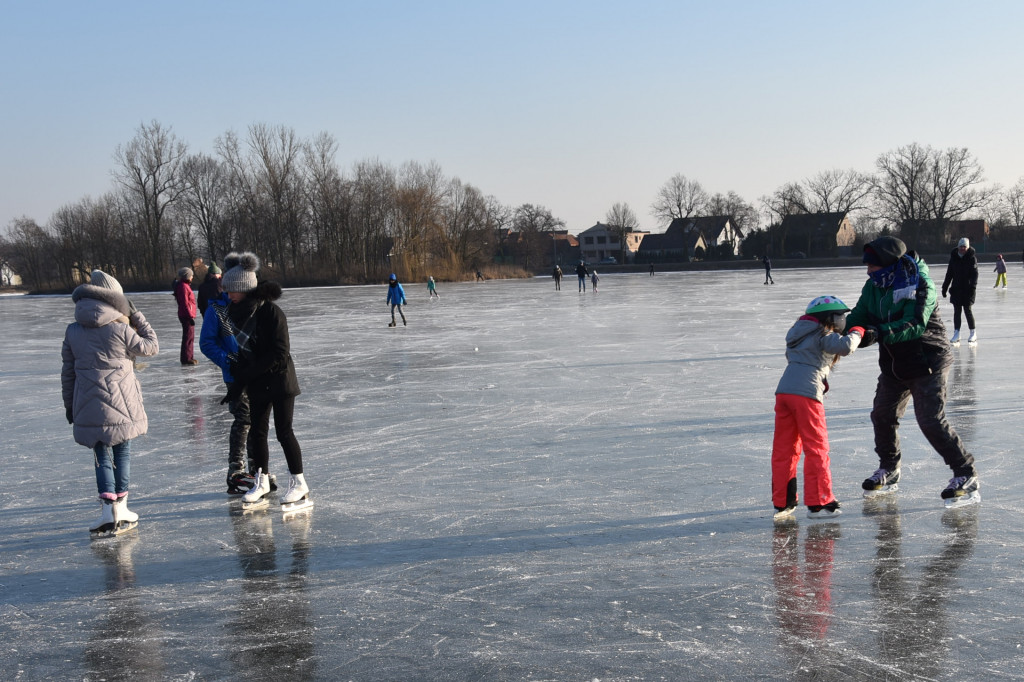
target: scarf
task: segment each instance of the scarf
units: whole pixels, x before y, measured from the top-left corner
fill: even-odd
[[[919,274],[916,262],[912,257],[905,255],[891,265],[871,273],[869,277],[874,285],[880,288],[891,288],[893,292],[893,302],[914,298],[919,279]]]

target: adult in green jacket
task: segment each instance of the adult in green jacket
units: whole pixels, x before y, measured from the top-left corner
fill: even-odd
[[[861,326],[867,329],[862,345],[878,342],[880,372],[871,416],[880,468],[861,485],[868,496],[896,489],[900,476],[901,451],[898,427],[912,397],[916,420],[926,438],[953,472],[953,477],[940,495],[951,507],[980,500],[979,486],[972,456],[945,416],[946,384],[953,357],[938,310],[936,292],[926,264],[906,249],[906,245],[895,237],[883,236],[865,245],[863,258],[869,277],[856,304],[847,319],[847,327]]]

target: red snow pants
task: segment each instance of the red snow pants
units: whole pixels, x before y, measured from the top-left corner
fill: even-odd
[[[787,499],[787,492],[791,479],[795,481],[800,453],[804,452],[804,501],[807,506],[826,505],[834,500],[830,468],[829,448],[824,406],[819,402],[808,397],[786,394],[776,394],[775,421],[772,456],[772,495],[774,507],[783,508],[796,501]]]

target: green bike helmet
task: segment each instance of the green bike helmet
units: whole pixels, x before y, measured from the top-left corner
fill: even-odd
[[[851,309],[837,297],[827,295],[817,297],[811,301],[806,310],[806,314],[814,315],[823,314],[846,313]]]

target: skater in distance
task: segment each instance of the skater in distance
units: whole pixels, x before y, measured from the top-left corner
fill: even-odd
[[[804,454],[804,496],[810,518],[829,518],[841,514],[840,504],[833,493],[827,430],[823,401],[829,389],[828,376],[840,357],[856,351],[864,334],[864,328],[854,327],[844,336],[848,307],[836,296],[820,296],[811,301],[804,314],[792,326],[786,336],[786,356],[788,364],[776,389],[775,422],[771,462],[772,476],[772,495],[776,519],[786,518],[794,513],[798,503],[796,474],[801,450]]]
[[[95,477],[100,503],[100,516],[89,528],[92,537],[116,535],[137,526],[138,516],[127,508],[130,479],[130,441],[148,431],[148,423],[140,386],[133,367],[134,357],[156,355],[159,348],[156,334],[144,316],[125,296],[118,281],[102,271],[93,270],[89,284],[79,285],[71,295],[75,305],[75,322],[67,327],[61,353],[63,361],[61,375],[62,395],[68,423],[73,425],[74,441],[93,450]]]
[[[269,457],[268,441],[270,416],[273,411],[276,438],[282,447],[291,476],[287,492],[279,499],[284,512],[295,511],[312,505],[304,475],[301,449],[292,427],[295,401],[300,392],[290,348],[289,330],[285,314],[275,302],[282,296],[282,288],[275,282],[258,282],[256,273],[260,263],[255,254],[245,252],[238,255],[238,264],[223,274],[223,286],[231,302],[228,308],[228,317],[237,329],[238,360],[229,363],[230,374],[234,379],[222,403],[229,403],[245,391],[250,403],[251,424],[247,440],[248,451],[257,469],[254,485],[243,497],[243,507],[249,509],[259,508],[267,505],[266,495],[271,491],[268,469]]]
[[[968,237],[960,238],[957,248],[951,251],[949,262],[942,286],[942,295],[945,299],[948,293],[953,309],[954,332],[950,342],[959,345],[962,318],[966,318],[969,331],[968,343],[973,344],[977,342],[975,319],[971,308],[975,302],[978,279],[978,264],[975,249],[971,247]]]
[[[182,326],[182,337],[180,355],[180,363],[186,366],[197,365],[198,361],[194,357],[195,318],[197,314],[197,306],[195,294],[191,285],[194,275],[192,268],[184,267],[179,270],[173,286],[173,293],[177,303],[177,313],[179,321]]]
[[[953,476],[940,495],[947,507],[960,506],[980,501],[979,485],[973,457],[946,418],[945,409],[947,378],[954,358],[938,310],[935,289],[924,261],[907,252],[906,245],[896,237],[882,236],[864,246],[863,257],[869,278],[862,289],[860,298],[848,317],[847,324],[866,328],[862,346],[878,343],[880,369],[871,417],[874,431],[875,451],[879,459],[878,469],[861,484],[867,497],[896,489],[900,478],[902,457],[898,429],[909,403],[913,398],[915,416],[922,433],[951,469]]]
[[[408,325],[401,306],[406,303],[406,297],[402,285],[398,282],[396,274],[392,273],[389,277],[389,286],[386,301],[391,307],[391,321],[388,326],[392,328],[396,326],[395,312],[396,308],[403,322],[403,325]]]

